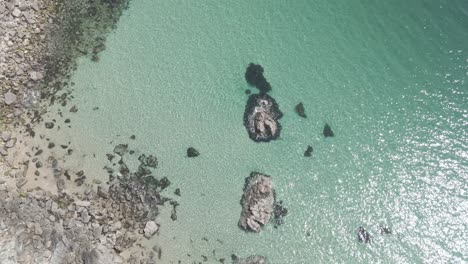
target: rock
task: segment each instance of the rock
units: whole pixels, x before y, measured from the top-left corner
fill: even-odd
[[[9,91],[8,92],[4,94],[4,101],[6,105],[10,105],[14,103],[16,103],[17,99],[17,96],[13,93]]]
[[[175,195],[180,196],[181,196],[181,193],[179,188],[176,188],[174,192]]]
[[[157,222],[152,221],[148,221],[145,226],[144,231],[144,236],[149,239],[151,237],[158,231],[159,227],[156,223]]]
[[[263,75],[264,70],[262,66],[257,64],[251,63],[250,63],[247,68],[245,75],[245,76],[247,83],[259,89],[261,93],[266,93],[270,91],[271,90],[271,86],[268,82]]]
[[[156,168],[158,164],[158,161],[156,157],[152,155],[149,155],[148,157],[144,154],[142,154],[138,159],[141,163],[142,165],[153,168]]]
[[[276,227],[284,223],[283,217],[284,218],[288,213],[288,209],[283,206],[283,202],[281,201],[275,203],[274,211],[275,223],[275,227]]]
[[[14,116],[17,117],[21,116],[22,112],[20,109],[16,108],[14,110]]]
[[[238,258],[237,256],[233,255],[231,257],[233,261],[233,264],[268,264],[268,261],[266,257],[257,255],[253,255],[246,258]]]
[[[113,151],[115,151],[113,152],[119,155],[122,156],[127,152],[128,152],[128,144],[120,144],[116,146]]]
[[[69,111],[73,113],[76,113],[78,110],[77,106],[75,104],[74,107],[73,105]]]
[[[301,117],[305,118],[308,116],[306,116],[304,107],[302,102],[300,102],[300,103],[296,105],[295,110],[297,114]]]
[[[358,238],[359,242],[370,243],[371,241],[371,237],[368,231],[366,231],[361,225],[358,230]]]
[[[334,137],[334,134],[331,128],[327,123],[324,127],[323,133],[325,137]]]
[[[171,220],[175,221],[177,220],[177,216],[176,205],[174,205],[171,211],[171,217],[170,215]]]
[[[6,141],[10,140],[10,139],[12,135],[12,133],[10,132],[4,131],[0,134],[2,135],[0,136],[2,140],[6,142]]]
[[[196,149],[192,147],[189,147],[187,150],[187,157],[196,157],[200,155],[199,151]]]
[[[385,226],[381,226],[380,224],[379,229],[380,234],[384,234],[386,235],[391,234],[391,230],[387,227]]]
[[[20,188],[25,185],[28,181],[27,179],[23,177],[23,178],[18,179],[16,183],[17,188]]]
[[[77,206],[86,207],[90,206],[91,203],[89,201],[77,200],[75,202],[76,207]]]
[[[34,231],[36,235],[42,235],[43,231],[39,223],[35,223],[34,226],[34,230],[36,231]]]
[[[247,89],[243,92],[247,95],[250,95],[251,94],[251,90],[249,89]]]
[[[22,11],[26,11],[29,7],[27,3],[28,2],[22,1],[21,0],[18,4],[18,8]]]
[[[48,148],[51,149],[55,147],[55,143],[51,142],[48,143]]]
[[[51,222],[55,222],[56,219],[54,215],[50,215],[49,218],[49,219]]]
[[[256,142],[267,142],[279,138],[281,129],[281,126],[278,120],[282,117],[282,113],[279,108],[275,100],[270,96],[266,94],[262,94],[260,95],[251,95],[247,102],[244,115],[244,125],[249,133],[249,137]]]
[[[13,148],[15,145],[17,140],[16,138],[12,138],[6,142],[4,146],[7,148]]]
[[[273,184],[271,177],[257,172],[252,172],[250,176],[246,178],[246,182],[244,188],[244,193],[241,200],[242,210],[239,222],[239,226],[248,231],[260,232],[263,226],[269,222],[274,211],[275,195]]]
[[[15,17],[19,17],[21,14],[21,10],[20,10],[17,8],[15,8],[11,14]]]
[[[52,122],[45,122],[45,127],[48,129],[52,129],[54,127],[54,123]]]
[[[304,153],[305,158],[306,157],[310,157],[312,154],[313,150],[312,146],[309,145]]]
[[[57,180],[56,183],[57,189],[60,191],[65,189],[65,180],[62,178],[61,178]]]
[[[33,71],[32,71],[28,74],[30,74],[30,79],[34,81],[38,81],[42,79],[43,79],[43,74],[39,72]]]

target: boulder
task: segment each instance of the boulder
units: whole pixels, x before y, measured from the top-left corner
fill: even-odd
[[[28,74],[30,74],[30,79],[34,81],[38,81],[42,79],[43,79],[43,74],[40,72],[34,71],[32,71]]]
[[[45,122],[45,127],[48,129],[52,129],[54,127],[54,123],[52,122]]]
[[[7,131],[3,131],[2,133],[1,131],[1,135],[0,137],[3,141],[7,142],[6,141],[10,140],[10,139],[12,135],[12,133]]]
[[[119,155],[119,156],[123,156],[127,151],[128,153],[128,144],[121,144],[117,145],[114,149],[113,152]]]
[[[10,105],[14,103],[16,103],[17,99],[17,96],[13,93],[9,91],[8,92],[4,94],[4,101],[6,105]]]
[[[144,236],[149,239],[151,237],[158,231],[159,227],[156,223],[157,222],[152,221],[148,221],[145,226],[144,231]]]
[[[260,232],[263,226],[267,224],[274,212],[275,198],[275,194],[273,184],[271,177],[257,172],[252,172],[250,176],[246,178],[243,196],[241,200],[242,210],[238,225],[247,231]]]
[[[254,94],[249,97],[245,110],[244,117],[244,125],[248,132],[251,139],[257,142],[267,142],[279,138],[281,129],[279,121],[283,114],[279,109],[278,105],[272,97],[266,94]]]
[[[187,157],[196,157],[200,155],[199,151],[196,149],[192,147],[189,147],[187,150]]]
[[[334,134],[331,128],[328,124],[325,124],[324,128],[323,133],[325,137],[334,137]]]
[[[17,140],[16,138],[12,138],[10,139],[6,142],[4,146],[6,147],[4,148],[11,148],[15,146]]]
[[[301,117],[305,118],[308,116],[305,114],[305,110],[302,102],[301,102],[295,106],[295,110],[297,114]]]
[[[271,90],[271,86],[264,76],[263,75],[264,70],[262,66],[258,64],[250,63],[247,68],[245,75],[245,76],[247,83],[259,89],[261,93],[266,93],[270,91]]]
[[[158,162],[157,157],[156,157],[152,155],[147,156],[144,154],[142,154],[138,159],[144,167],[145,166],[152,168],[156,168],[158,164]]]

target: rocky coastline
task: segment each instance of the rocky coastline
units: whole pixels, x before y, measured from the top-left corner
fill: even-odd
[[[51,105],[58,104],[65,109],[61,112],[72,114],[79,109],[75,106],[67,106],[72,97],[73,84],[70,80],[71,74],[76,67],[77,59],[84,56],[95,62],[99,61],[99,55],[105,48],[106,36],[115,26],[123,12],[128,6],[129,0],[104,0],[100,1],[84,0],[70,1],[48,0],[5,0],[0,3],[0,263],[155,263],[161,256],[161,248],[148,249],[142,243],[157,234],[159,227],[157,219],[158,207],[169,201],[158,194],[170,183],[166,180],[149,181],[147,172],[156,167],[157,161],[154,156],[140,156],[141,165],[138,172],[121,175],[125,164],[122,158],[118,163],[120,167],[107,183],[87,180],[82,170],[71,174],[68,168],[64,167],[62,160],[74,152],[67,144],[56,145],[44,134],[37,134],[38,126],[43,126],[47,129],[60,128],[55,120],[43,120]],[[57,148],[62,150],[63,156],[58,155]],[[156,183],[159,187],[153,190]]]

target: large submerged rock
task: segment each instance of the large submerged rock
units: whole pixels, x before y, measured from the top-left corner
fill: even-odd
[[[264,70],[262,66],[258,64],[250,63],[247,68],[245,75],[246,81],[252,86],[257,87],[260,91],[262,93],[266,93],[270,91],[272,89],[270,84],[266,79],[263,74]]]
[[[257,172],[252,172],[250,176],[246,178],[246,182],[244,188],[244,193],[241,200],[242,210],[239,222],[239,226],[248,231],[260,232],[263,226],[267,224],[274,213],[275,195],[273,183],[271,177]]]
[[[270,96],[266,94],[254,94],[249,97],[244,114],[244,125],[248,132],[251,139],[257,142],[267,142],[276,139],[280,136],[281,127],[279,120],[283,115],[274,99]]]

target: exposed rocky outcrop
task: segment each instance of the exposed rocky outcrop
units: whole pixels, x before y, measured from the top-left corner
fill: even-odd
[[[259,89],[261,93],[266,93],[270,91],[271,90],[271,86],[270,84],[263,75],[264,70],[262,66],[258,64],[250,63],[247,68],[245,75],[245,76],[247,83]]]
[[[250,176],[246,178],[244,189],[244,193],[241,200],[242,210],[238,225],[246,231],[260,232],[263,226],[267,224],[274,213],[275,197],[275,193],[273,183],[271,177],[257,172],[252,172]]]
[[[283,115],[274,99],[270,96],[266,94],[255,94],[250,96],[247,102],[244,115],[244,125],[248,132],[251,139],[257,142],[267,142],[276,139],[280,136],[281,127],[279,120]]]

